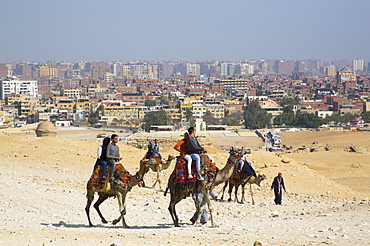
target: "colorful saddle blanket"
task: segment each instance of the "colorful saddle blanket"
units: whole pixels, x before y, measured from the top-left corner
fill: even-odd
[[[183,183],[188,182],[192,182],[196,181],[196,175],[195,161],[192,162],[191,173],[192,171],[193,178],[189,179],[188,178],[189,173],[188,172],[187,165],[187,161],[179,156],[178,156],[176,160],[176,164],[173,172],[174,173],[170,174],[176,178],[176,182]]]
[[[130,180],[131,176],[128,171],[124,168],[122,164],[119,163],[115,165],[115,167],[114,174],[113,174],[115,181],[117,185],[124,189],[126,189]],[[90,179],[93,187],[98,189],[103,187],[102,176],[102,170],[101,166],[98,166],[93,172],[93,173]],[[109,173],[109,168],[111,167],[107,167],[107,173]]]
[[[172,174],[170,174],[176,178],[176,182],[182,183],[187,182],[192,182],[196,181],[196,174],[195,161],[193,160],[191,169],[193,178],[189,179],[188,180],[188,175],[187,162],[185,159],[180,156],[178,156],[176,162],[175,168]],[[210,181],[214,179],[219,170],[212,162],[208,156],[206,155],[201,155],[201,173],[204,174],[206,180]]]

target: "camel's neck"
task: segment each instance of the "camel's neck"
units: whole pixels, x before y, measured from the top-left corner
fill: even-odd
[[[169,157],[166,162],[162,164],[162,170],[164,170],[168,169],[171,163],[172,159]]]
[[[137,174],[131,176],[129,183],[130,188],[131,187],[135,186],[141,181],[142,181],[145,174],[145,172],[143,168],[141,167],[139,171],[138,170]]]
[[[216,186],[228,180],[231,176],[234,170],[235,163],[231,162],[228,160],[227,164],[219,171],[216,177],[214,182],[214,186]]]

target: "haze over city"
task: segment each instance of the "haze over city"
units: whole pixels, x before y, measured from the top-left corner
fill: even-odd
[[[276,59],[299,60],[312,58],[329,60],[354,59],[361,58],[370,61],[370,52],[368,46],[370,35],[368,30],[370,2],[357,0],[353,1],[335,0],[320,1],[316,0],[306,1],[287,0],[283,1],[213,1],[209,0],[197,1],[140,1],[49,1],[43,0],[33,1],[22,0],[18,1],[3,1],[1,19],[3,36],[0,40],[0,62],[77,61],[118,61],[141,60],[224,60],[237,61],[249,59]]]

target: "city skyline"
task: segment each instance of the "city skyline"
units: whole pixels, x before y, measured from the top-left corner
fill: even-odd
[[[193,61],[216,60],[234,61],[251,60],[297,60],[312,59],[335,60],[363,58],[367,63],[370,59],[370,53],[366,42],[370,37],[370,33],[366,32],[370,18],[366,13],[370,3],[366,1],[291,1],[234,1],[230,3],[209,0],[178,2],[168,1],[111,1],[103,3],[96,1],[74,1],[52,2],[44,0],[36,1],[21,0],[16,2],[6,2],[2,4],[3,13],[0,17],[5,37],[0,40],[0,62],[39,61],[119,61],[142,60],[160,61],[169,60],[179,61],[184,60]]]

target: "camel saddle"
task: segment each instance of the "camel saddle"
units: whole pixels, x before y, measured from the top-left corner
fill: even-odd
[[[195,182],[196,180],[196,169],[195,160],[193,160],[191,169],[193,178],[189,179],[188,180],[188,176],[187,161],[181,156],[177,156],[176,163],[174,170],[170,176],[175,177],[177,183],[184,183]],[[201,157],[201,173],[204,174],[206,180],[210,181],[214,179],[219,169],[214,165],[208,155],[203,154],[203,155],[199,156]]]
[[[113,178],[116,184],[120,187],[124,189],[126,189],[128,185],[131,176],[128,171],[124,168],[122,164],[116,162],[115,169],[113,174]],[[101,191],[106,191],[110,189],[109,177],[103,184],[102,179],[102,170],[101,166],[98,166],[93,172],[92,176],[90,178],[92,187],[98,192]],[[108,165],[107,170],[107,174],[109,174],[110,168]]]
[[[162,164],[162,162],[161,157],[160,159],[157,155],[156,157],[151,157],[149,160],[149,164],[152,165],[158,165]]]

